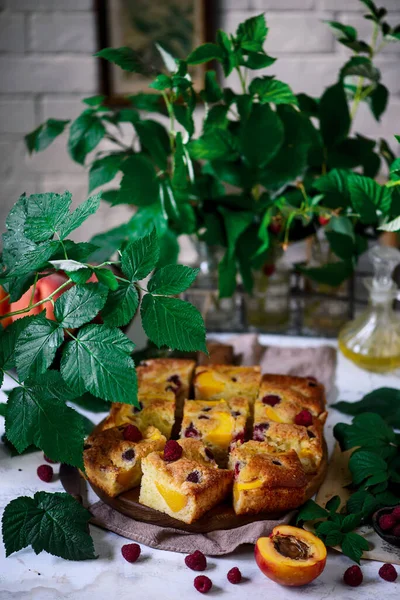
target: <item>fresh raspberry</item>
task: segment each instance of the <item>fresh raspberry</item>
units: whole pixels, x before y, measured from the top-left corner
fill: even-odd
[[[45,461],[51,464],[57,464],[58,461],[55,461],[51,459],[47,456],[44,454],[43,456]]]
[[[264,441],[264,432],[268,430],[269,426],[269,423],[260,423],[262,424],[255,425],[253,431],[253,440],[258,441]]]
[[[330,220],[330,217],[322,216],[320,215],[318,218],[318,220],[321,226],[324,226],[328,224]]]
[[[192,423],[190,423],[188,427],[186,429],[184,434],[186,438],[199,438],[199,433]]]
[[[307,427],[313,424],[313,419],[311,414],[306,408],[299,413],[296,415],[295,420],[294,419],[296,425],[299,425]]]
[[[279,231],[280,233],[282,227],[280,222],[278,221],[274,221],[272,222],[271,222],[268,228],[271,233],[275,234],[279,234]]]
[[[209,592],[212,587],[212,581],[206,576],[197,576],[194,580],[194,586],[197,591],[204,594]]]
[[[268,405],[272,407],[273,407],[277,404],[279,404],[281,400],[279,396],[274,394],[268,394],[262,398],[262,402],[264,405]]]
[[[400,537],[400,524],[397,524],[393,529],[391,532],[395,537]]]
[[[207,563],[205,555],[201,551],[197,550],[191,554],[186,556],[184,560],[187,567],[195,571],[203,571],[207,568]]]
[[[361,570],[359,566],[355,565],[348,568],[345,572],[343,578],[344,583],[352,587],[358,587],[362,583],[363,579],[363,575]]]
[[[135,425],[129,424],[131,425],[128,425],[124,428],[123,433],[124,440],[132,442],[140,442],[143,438],[141,431]]]
[[[141,553],[141,549],[138,543],[132,543],[131,544],[127,544],[122,546],[121,551],[122,555],[127,562],[132,563],[136,562],[138,559]]]
[[[392,512],[392,516],[398,521],[400,521],[400,506],[396,506]]]
[[[173,462],[181,458],[183,450],[181,446],[179,445],[177,441],[173,440],[168,440],[164,448],[164,461],[169,462]]]
[[[51,482],[53,477],[53,468],[49,465],[48,465],[42,464],[44,465],[40,465],[37,469],[37,474],[39,478],[43,481],[47,483]]]
[[[194,471],[190,473],[189,473],[186,479],[187,481],[198,484],[200,480],[200,475],[198,471]]]
[[[227,574],[227,578],[229,582],[233,584],[237,584],[241,582],[242,576],[242,575],[238,567],[232,567]]]
[[[394,582],[397,578],[397,572],[395,568],[392,564],[388,563],[383,565],[382,566],[379,570],[379,573],[380,577],[386,581],[390,582]]]
[[[273,275],[275,271],[275,265],[273,264],[267,264],[263,266],[262,270],[265,276],[269,277]]]
[[[396,520],[393,514],[384,514],[384,515],[380,517],[378,523],[379,523],[379,527],[384,531],[388,531],[394,527],[396,523]]]

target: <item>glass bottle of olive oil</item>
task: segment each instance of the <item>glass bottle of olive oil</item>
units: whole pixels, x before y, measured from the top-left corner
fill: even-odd
[[[397,288],[392,278],[393,269],[400,261],[400,251],[392,247],[374,246],[369,253],[374,269],[374,277],[366,279],[365,284],[370,293],[368,308],[358,317],[345,325],[340,332],[338,337],[339,347],[343,354],[360,367],[373,372],[389,372],[400,368],[400,318],[393,308],[393,301],[397,294]]]

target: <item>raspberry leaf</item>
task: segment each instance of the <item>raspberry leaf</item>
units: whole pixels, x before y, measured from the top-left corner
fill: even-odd
[[[53,236],[60,228],[62,224],[68,216],[72,197],[70,191],[63,194],[48,193],[31,195],[27,204],[25,227],[25,235],[33,241],[38,242],[45,241]]]
[[[134,282],[127,282],[121,281],[119,284],[118,289],[109,293],[107,301],[102,311],[101,315],[105,325],[121,327],[128,324],[132,320],[136,313],[139,303],[139,297]]]
[[[340,401],[330,406],[345,414],[352,415],[356,415],[368,412],[376,413],[382,417],[389,426],[400,428],[400,390],[393,388],[380,388],[367,394],[359,402],[350,402]]]
[[[63,132],[70,121],[68,120],[63,120],[49,119],[33,131],[25,136],[25,142],[30,154],[34,152],[39,152],[44,150]]]
[[[342,542],[341,541],[341,545],[343,553],[354,561],[359,564],[362,556],[363,552],[369,550],[369,545],[366,539],[359,535],[353,532],[349,533],[346,533]]]
[[[90,197],[73,211],[64,222],[60,230],[60,237],[63,238],[67,237],[71,232],[79,227],[93,214],[97,211],[100,205],[101,192]],[[69,252],[69,257],[72,258],[70,250]],[[69,241],[70,245],[74,242]],[[84,246],[84,244],[80,244],[80,246]],[[76,260],[80,260],[77,257]]]
[[[60,326],[64,328],[75,328],[87,323],[97,316],[99,312],[103,307],[107,299],[108,293],[107,287],[96,283],[87,283],[89,284],[76,285],[60,296],[56,302],[54,308],[54,315]]]
[[[154,296],[148,293],[144,296],[141,306],[141,315],[143,327],[148,337],[155,343],[157,347],[166,346],[175,348],[184,351],[192,351],[199,350],[208,353],[205,341],[205,328],[203,320],[198,310],[192,305],[187,302],[178,299],[160,296]]]
[[[137,404],[137,379],[133,361],[129,356],[135,346],[120,330],[110,328],[104,325],[88,325],[80,329],[77,334],[67,345],[63,353],[61,364],[61,375],[77,395],[82,395],[87,392],[110,402],[121,402],[129,404]]]
[[[44,550],[56,556],[70,560],[82,560],[95,558],[93,542],[89,534],[88,523],[91,516],[89,512],[71,496],[65,493],[55,493],[37,492],[33,498],[23,496],[11,501],[5,508],[2,519],[2,532],[7,556],[30,545],[37,555]]]
[[[151,233],[130,243],[121,254],[121,261],[123,273],[132,281],[136,281],[145,278],[155,267],[159,258],[159,245],[156,231],[154,228]]]
[[[16,363],[18,374],[22,381],[26,380],[29,376],[36,377],[45,372],[48,367],[52,364],[57,350],[63,342],[64,337],[62,328],[56,322],[46,319],[43,312],[31,321],[22,331],[19,336],[15,347],[16,353]]]
[[[166,295],[173,295],[181,293],[191,286],[200,270],[181,265],[168,265],[157,270],[153,275],[148,284],[148,291],[155,294]]]

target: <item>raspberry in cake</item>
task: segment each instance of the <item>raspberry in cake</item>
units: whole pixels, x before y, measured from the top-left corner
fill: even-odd
[[[258,398],[261,402],[265,398],[268,402],[268,396],[275,396],[282,401],[288,401],[299,404],[302,408],[307,409],[315,416],[318,416],[325,411],[325,393],[324,386],[312,377],[301,377],[284,375],[264,374],[262,377]]]

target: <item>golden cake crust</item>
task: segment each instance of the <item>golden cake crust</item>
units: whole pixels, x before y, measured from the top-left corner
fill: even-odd
[[[261,398],[268,394],[279,394],[277,387],[281,389],[282,393],[291,391],[302,396],[301,404],[316,416],[325,410],[325,391],[324,386],[315,379],[310,377],[303,377],[275,374],[263,374],[261,382],[259,396]]]
[[[159,387],[163,387],[164,391],[172,391],[178,398],[184,398],[189,396],[191,382],[195,366],[195,361],[186,359],[161,358],[157,359],[148,359],[140,363],[136,370],[138,378],[139,391],[143,393],[152,393],[153,386]]]
[[[260,384],[261,376],[260,366],[243,366],[221,365],[214,364],[196,367],[194,381],[195,399],[208,399],[212,400],[223,399],[227,400],[234,397],[245,397],[252,403],[257,396]]]
[[[155,396],[139,395],[140,409],[133,405],[120,403],[112,403],[109,416],[105,419],[101,425],[101,430],[129,423],[136,425],[141,430],[149,426],[153,426],[160,430],[165,437],[169,440],[174,422],[175,404],[175,396],[171,393],[159,397]]]

